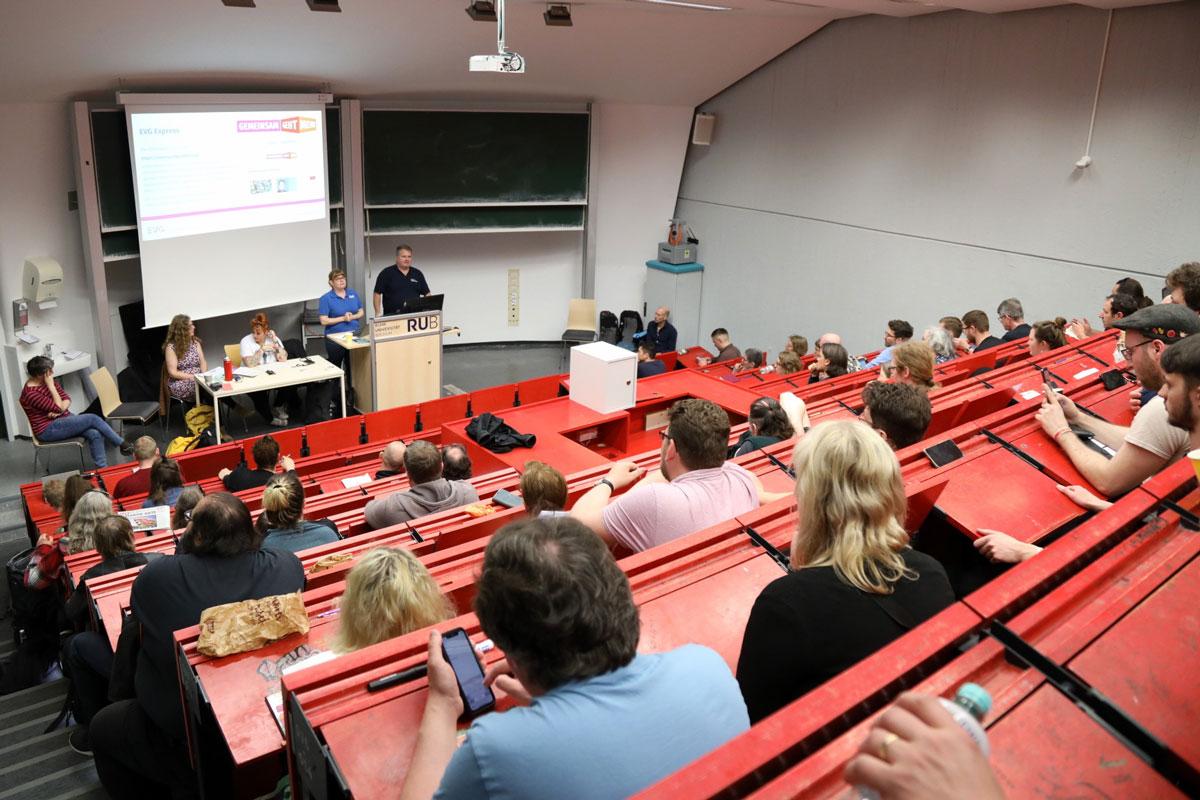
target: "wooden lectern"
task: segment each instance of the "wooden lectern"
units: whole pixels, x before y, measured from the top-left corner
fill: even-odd
[[[422,311],[378,317],[370,325],[371,393],[360,401],[359,405],[369,397],[372,410],[386,409],[435,399],[441,396],[442,376],[442,311]]]

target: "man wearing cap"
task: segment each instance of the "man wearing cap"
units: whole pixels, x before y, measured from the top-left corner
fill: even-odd
[[[1139,409],[1130,427],[1121,427],[1080,412],[1071,400],[1045,386],[1045,398],[1037,417],[1045,432],[1054,439],[1082,475],[1101,493],[1110,498],[1121,495],[1182,457],[1189,449],[1188,432],[1171,426],[1162,396],[1156,394]],[[1123,355],[1129,360],[1136,376],[1144,387],[1157,393],[1162,389],[1164,380],[1159,358],[1167,347],[1187,336],[1200,333],[1200,316],[1183,305],[1151,305],[1114,322],[1112,326],[1124,331]],[[1071,426],[1091,432],[1096,441],[1117,452],[1111,459],[1087,444],[1071,430]]]

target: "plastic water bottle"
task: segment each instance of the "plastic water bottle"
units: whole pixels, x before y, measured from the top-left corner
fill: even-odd
[[[942,698],[938,698],[943,707],[948,711],[955,721],[972,739],[986,758],[991,754],[987,736],[982,724],[983,719],[992,708],[992,698],[986,689],[974,683],[966,683],[959,687],[953,701]],[[880,796],[875,790],[865,786],[859,785],[856,790],[861,800],[879,800]]]

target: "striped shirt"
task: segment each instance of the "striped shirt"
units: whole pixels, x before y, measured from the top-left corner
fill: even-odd
[[[69,415],[70,411],[62,411],[45,385],[39,384],[35,386],[26,385],[20,394],[19,402],[27,416],[34,435],[40,435],[45,428],[56,418]],[[55,384],[59,397],[69,404],[71,398],[56,379]],[[51,414],[55,415],[52,419]]]

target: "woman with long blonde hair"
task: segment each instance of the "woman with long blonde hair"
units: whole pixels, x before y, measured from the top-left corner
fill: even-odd
[[[861,421],[839,421],[816,426],[797,445],[793,459],[799,522],[790,552],[791,572],[768,585],[755,601],[747,626],[738,665],[738,678],[752,722],[760,720],[838,674],[955,601],[946,572],[935,559],[911,549],[905,528],[906,502],[897,459],[882,437]]]
[[[195,325],[187,315],[179,314],[174,317],[169,325],[163,346],[164,354],[164,365],[167,390],[172,397],[188,402],[195,401],[195,375],[207,371],[207,366],[200,339],[195,336]]]
[[[333,641],[333,649],[340,653],[350,652],[454,617],[455,610],[452,604],[441,592],[436,582],[425,567],[409,550],[401,548],[376,548],[365,554],[347,575],[345,591],[340,601],[340,625]]]
[[[922,342],[910,341],[894,346],[891,362],[883,366],[884,377],[898,383],[908,383],[926,391],[941,388],[933,379],[933,371],[936,360],[936,353],[929,345]]]

